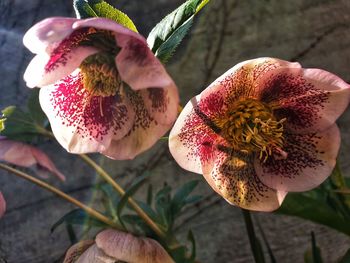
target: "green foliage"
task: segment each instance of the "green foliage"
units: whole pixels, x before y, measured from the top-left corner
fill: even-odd
[[[47,119],[40,106],[38,96],[38,90],[33,90],[27,104],[27,110],[25,111],[15,106],[9,106],[2,110],[2,114],[0,117],[0,135],[16,141],[32,142],[33,140],[37,139],[39,135],[47,134],[45,127],[48,123]]]
[[[54,232],[57,227],[64,223],[74,225],[87,225],[97,227],[108,227],[106,224],[94,218],[89,216],[84,210],[80,209],[74,209],[66,214],[62,217],[55,223],[53,225],[51,228],[51,233]]]
[[[208,0],[188,0],[183,4],[175,10],[160,21],[152,30],[149,35],[147,39],[148,44],[157,57],[164,63],[168,61],[175,51],[177,47],[181,42],[188,32],[193,23],[194,17],[199,10],[209,2]]]
[[[137,32],[136,27],[133,22],[126,14],[110,5],[106,2],[102,0],[74,0],[73,3],[77,18],[82,18],[80,19],[95,17],[100,17],[107,18],[113,20],[119,24],[130,29],[131,30]]]
[[[320,248],[316,245],[316,241],[315,236],[313,232],[311,232],[311,242],[312,244],[311,249],[307,250],[304,255],[304,262],[307,263],[323,263],[321,252]]]
[[[311,191],[300,193],[289,193],[283,203],[281,207],[277,212],[278,213],[295,216],[328,226],[350,236],[350,226],[349,222],[350,218],[350,208],[348,204],[348,200],[338,193],[339,187],[346,188],[346,181],[342,176],[338,167],[336,167],[330,177],[319,187]]]

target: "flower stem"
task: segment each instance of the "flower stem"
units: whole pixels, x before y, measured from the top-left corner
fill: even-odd
[[[79,156],[89,165],[108,183],[122,196],[125,194],[125,191],[104,169],[91,159],[91,158],[84,154],[80,154]],[[165,239],[166,235],[165,234],[160,228],[143,210],[135,201],[135,200],[130,197],[129,196],[128,201],[130,205],[134,210],[148,225],[158,236],[164,239]]]
[[[256,263],[263,263],[265,262],[263,253],[261,247],[257,238],[256,237],[253,223],[250,212],[249,211],[245,209],[241,209],[243,214],[244,219],[248,235],[251,248]]]
[[[60,190],[49,184],[43,181],[23,172],[2,163],[0,163],[0,168],[7,171],[12,173],[37,185],[53,193],[71,203],[82,209],[88,214],[93,217],[107,224],[116,229],[120,230],[123,228],[102,214],[95,210],[87,206],[76,199],[68,195]]]

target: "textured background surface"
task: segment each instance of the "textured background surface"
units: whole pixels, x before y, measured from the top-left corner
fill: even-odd
[[[184,46],[179,51],[177,59],[171,60],[168,68],[179,87],[183,103],[236,63],[248,59],[263,56],[277,57],[288,60],[297,60],[307,67],[314,67],[326,69],[349,81],[350,57],[350,2],[346,0],[298,0],[290,1],[268,0],[213,0],[197,22]],[[60,258],[70,243],[63,227],[51,235],[49,230],[52,224],[64,213],[72,209],[73,207],[35,186],[16,178],[4,172],[0,172],[0,188],[7,200],[8,210],[5,216],[0,222],[0,262],[17,263],[35,263],[54,262]],[[23,33],[36,22],[48,16],[74,16],[70,1],[34,0],[0,0],[0,107],[13,104],[24,105],[28,92],[22,79],[23,72],[32,55],[22,47]],[[229,205],[212,193],[211,189],[202,180],[197,191],[208,196],[200,205],[186,212],[182,219],[189,222],[185,228],[180,228],[179,232],[185,236],[187,227],[192,227],[197,238],[199,258],[203,263],[253,262],[240,210]],[[259,220],[264,229],[279,262],[302,262],[303,253],[310,244],[309,235],[310,231],[314,231],[326,262],[335,262],[338,256],[342,255],[350,245],[350,238],[327,228],[294,218],[270,214],[256,213],[254,218]],[[200,176],[185,172],[174,163],[164,142],[159,144],[153,150],[136,158],[134,162],[116,162],[105,159],[101,160],[104,166],[124,184],[127,184],[146,169],[152,170],[152,180],[160,186],[165,180],[170,184],[176,185]],[[48,141],[42,148],[54,159],[57,165],[66,175],[68,180],[65,184],[50,180],[56,185],[79,199],[90,202],[92,193],[91,188],[96,176],[75,156],[68,155],[63,149]],[[117,5],[133,18],[141,32],[146,34],[161,17],[179,4],[180,0],[147,0],[141,1],[120,0]],[[338,122],[342,132],[341,165],[346,173],[350,174],[349,152],[350,148],[350,114],[349,109]]]

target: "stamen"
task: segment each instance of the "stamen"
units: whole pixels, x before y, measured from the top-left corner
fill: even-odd
[[[282,150],[283,146],[283,124],[287,119],[276,120],[274,116],[271,108],[267,105],[255,99],[249,98],[247,99],[238,101],[232,105],[228,111],[227,116],[219,120],[215,121],[216,125],[221,128],[221,135],[229,142],[230,142],[234,149],[248,153],[257,152],[260,159],[264,162],[275,152],[279,154],[281,158],[285,157],[287,153]]]

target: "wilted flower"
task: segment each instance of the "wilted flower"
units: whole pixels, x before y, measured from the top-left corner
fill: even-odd
[[[40,103],[50,122],[54,135],[63,147],[73,153],[100,152],[114,159],[129,159],[149,148],[171,127],[177,115],[178,99],[178,94],[176,86],[161,64],[148,47],[145,39],[139,34],[129,30],[111,20],[102,18],[80,19],[55,17],[44,20],[33,26],[25,35],[23,41],[26,47],[36,54],[26,70],[24,77],[29,87],[43,87],[40,92]]]
[[[4,161],[18,166],[29,168],[34,168],[36,172],[39,176],[46,177],[48,171],[49,172],[56,176],[61,180],[65,181],[65,176],[58,170],[54,164],[50,159],[44,152],[37,148],[33,146],[23,143],[6,139],[2,136],[0,139],[0,161]]]
[[[84,241],[75,245],[68,250],[65,258],[64,263],[112,263],[116,262],[139,263],[174,263],[174,262],[162,246],[155,240],[143,237],[136,237],[128,233],[126,233],[115,230],[108,229],[103,231],[96,236],[95,243],[92,241]]]
[[[288,191],[305,191],[316,187],[328,177],[335,165],[340,143],[340,135],[335,121],[348,105],[350,92],[349,85],[333,74],[319,69],[302,69],[300,64],[269,58],[259,58],[238,64],[216,80],[199,95],[192,99],[185,107],[170,134],[169,144],[171,152],[177,162],[185,169],[204,175],[210,186],[230,203],[250,210],[270,211],[279,207]]]

